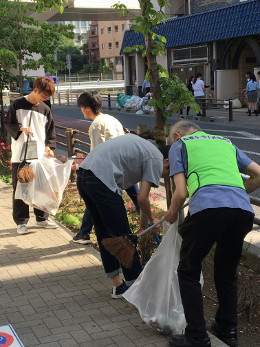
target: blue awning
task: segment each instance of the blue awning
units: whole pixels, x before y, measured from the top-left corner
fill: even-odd
[[[159,24],[155,32],[166,37],[166,48],[175,47],[179,47],[239,37],[243,37],[258,34],[260,33],[260,0],[250,0],[248,1],[234,4],[207,11],[181,17],[173,18],[168,20],[164,23]],[[132,29],[125,32],[120,54],[124,54],[123,49],[126,47],[131,47],[136,44],[145,46],[144,38],[142,34],[136,34]]]

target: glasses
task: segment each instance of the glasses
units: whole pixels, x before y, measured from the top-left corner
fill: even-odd
[[[50,97],[50,95],[46,95],[42,93],[38,93],[40,97],[46,100]]]

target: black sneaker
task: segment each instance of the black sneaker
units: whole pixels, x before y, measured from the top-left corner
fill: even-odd
[[[213,323],[210,329],[211,333],[217,337],[227,345],[231,347],[235,347],[238,346],[238,340],[237,335],[236,328],[230,329],[226,329],[222,331],[217,324],[218,323]]]
[[[73,238],[73,242],[81,244],[91,244],[92,242],[90,238],[90,235],[89,234],[85,234],[77,233]]]
[[[124,281],[123,282],[120,286],[115,287],[115,285],[112,289],[111,297],[115,299],[121,298],[122,296],[129,287],[129,285],[128,287]]]
[[[169,345],[171,346],[178,347],[211,347],[211,342],[209,338],[210,337],[207,337],[201,340],[197,340],[190,338],[188,338],[184,335],[172,335],[169,341]]]

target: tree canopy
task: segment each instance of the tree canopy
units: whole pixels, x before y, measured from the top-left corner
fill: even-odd
[[[37,9],[29,7],[27,4],[19,2],[10,2],[7,0],[0,0],[0,47],[5,50],[6,54],[11,54],[7,51],[14,53],[17,59],[17,65],[19,73],[19,86],[22,87],[23,74],[23,70],[31,69],[35,70],[42,66],[45,70],[51,73],[63,67],[64,63],[57,61],[55,61],[54,56],[61,36],[65,36],[69,38],[74,38],[73,25],[54,24],[53,25],[46,22],[42,23],[34,19],[31,15]],[[38,54],[38,58],[36,59],[34,54]]]

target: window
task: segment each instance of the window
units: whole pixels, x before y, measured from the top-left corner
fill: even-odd
[[[86,26],[86,21],[81,21],[81,28],[86,28],[87,24]]]
[[[116,57],[116,65],[122,65],[123,61],[123,58],[121,57]]]
[[[117,25],[113,28],[115,28],[115,32],[118,32],[118,25]]]
[[[115,47],[118,48],[119,48],[119,42],[117,42],[119,41],[115,42]]]
[[[101,28],[101,35],[105,34],[104,33],[104,28]]]
[[[126,30],[125,29],[125,24],[122,24],[122,31]]]
[[[109,35],[111,32],[111,27],[109,27],[107,29]]]
[[[102,50],[105,49],[105,45],[104,42],[101,46]]]
[[[112,49],[112,43],[108,43],[108,49]]]

